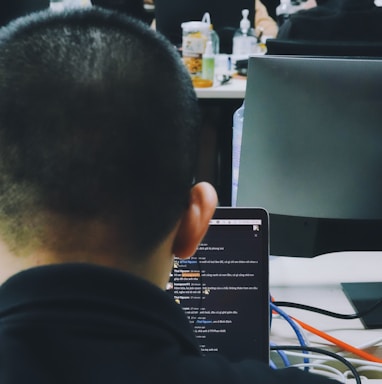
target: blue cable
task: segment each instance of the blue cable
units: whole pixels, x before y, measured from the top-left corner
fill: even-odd
[[[288,314],[287,314],[282,310],[271,302],[270,303],[270,308],[275,311],[288,322],[294,331],[298,339],[300,344],[303,348],[307,346],[304,339],[302,334],[301,334],[300,330],[293,320],[292,320]],[[304,359],[304,363],[309,363],[309,359],[305,358]],[[307,351],[303,352],[307,354]]]
[[[290,367],[290,365],[291,365],[286,353],[285,352],[281,350],[278,350],[276,351],[283,362],[284,366],[286,367]],[[271,342],[270,344],[272,348],[273,347],[277,345]]]
[[[269,364],[270,368],[275,369],[273,370],[277,370],[277,367],[273,361],[270,361]]]

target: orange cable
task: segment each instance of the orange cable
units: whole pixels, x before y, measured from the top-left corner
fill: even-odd
[[[312,333],[322,338],[327,340],[343,349],[356,355],[366,360],[378,363],[382,363],[382,359],[375,356],[355,347],[348,344],[330,335],[311,326],[293,317],[290,317],[295,321],[303,328]]]

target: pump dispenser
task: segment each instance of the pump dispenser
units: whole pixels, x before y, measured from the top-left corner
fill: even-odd
[[[243,17],[240,23],[240,28],[241,32],[243,35],[247,35],[250,28],[250,21],[248,20],[249,10],[247,9],[243,9],[242,11],[242,15]]]
[[[258,49],[257,40],[254,29],[251,26],[250,20],[248,19],[249,11],[248,9],[242,9],[242,19],[240,22],[240,27],[235,33],[233,39],[233,55],[237,55],[239,56],[244,55],[248,56],[253,53],[256,53]]]

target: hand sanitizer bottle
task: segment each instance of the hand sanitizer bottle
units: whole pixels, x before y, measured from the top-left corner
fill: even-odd
[[[239,56],[244,55],[248,56],[252,53],[256,53],[258,48],[257,44],[258,42],[254,31],[248,18],[249,13],[249,9],[242,9],[242,15],[243,17],[240,23],[240,27],[235,33],[233,39],[233,55]]]

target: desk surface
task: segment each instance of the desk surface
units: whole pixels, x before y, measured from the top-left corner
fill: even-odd
[[[284,257],[270,258],[270,292],[276,301],[289,301],[319,307],[333,312],[351,314],[354,310],[341,288],[340,282],[366,282],[382,280],[382,252],[343,252],[324,255],[311,259],[293,258]],[[366,330],[359,319],[349,320],[337,319],[315,313],[292,308],[281,308],[287,313],[324,332],[353,346],[361,347],[370,343],[374,345],[364,349],[382,359],[382,329]],[[271,342],[278,344],[297,345],[296,336],[290,327],[284,320],[275,318],[272,323]],[[308,332],[307,336],[311,345],[338,352],[338,348],[329,342]],[[379,372],[369,370],[363,375],[372,379],[371,383],[382,383],[382,364],[377,368]],[[344,357],[356,357],[345,352]],[[359,366],[369,365],[365,363]]]
[[[233,78],[229,83],[222,85],[216,85],[212,87],[206,88],[195,88],[196,93],[199,99],[244,99],[245,95],[246,85],[246,79],[239,79]]]

